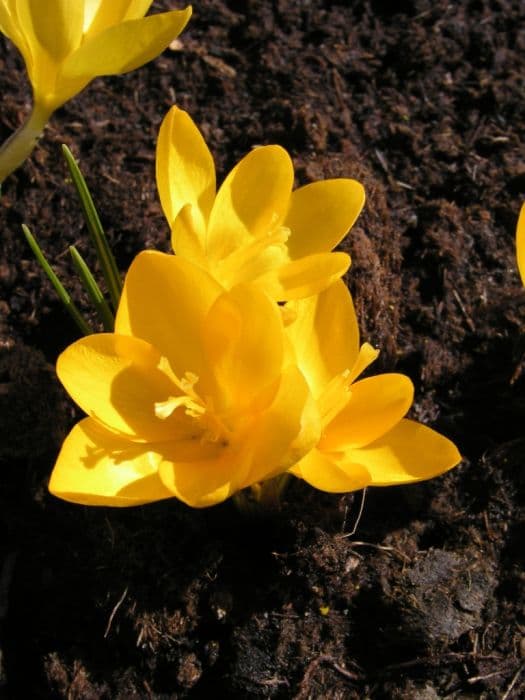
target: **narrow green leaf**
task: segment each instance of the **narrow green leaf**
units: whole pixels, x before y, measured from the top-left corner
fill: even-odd
[[[36,258],[42,268],[53,286],[58,296],[64,305],[66,309],[79,328],[82,334],[89,335],[93,333],[92,329],[86,321],[55,273],[45,258],[41,249],[27,226],[23,224],[22,228],[24,235]]]
[[[69,249],[74,266],[92,302],[96,309],[105,331],[113,332],[114,328],[114,316],[99,287],[86,263],[78,251],[75,246],[70,246]]]
[[[74,157],[67,146],[63,143],[62,151],[72,179],[78,194],[89,231],[96,250],[101,267],[108,289],[114,312],[117,309],[122,290],[122,282],[114,259],[92,198],[84,178]]]

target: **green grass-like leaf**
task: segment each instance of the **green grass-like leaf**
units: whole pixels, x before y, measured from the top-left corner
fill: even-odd
[[[94,244],[108,290],[114,313],[118,306],[122,290],[122,282],[112,253],[92,198],[84,178],[75,159],[67,145],[62,145],[62,151],[72,179],[78,194],[89,231]]]
[[[89,297],[96,309],[105,331],[109,332],[113,332],[114,328],[114,316],[97,283],[83,258],[75,246],[70,246],[69,249],[75,268],[86,290]]]
[[[89,335],[93,333],[91,327],[85,320],[77,307],[72,300],[69,294],[47,261],[39,245],[27,226],[23,223],[22,228],[25,237],[35,256],[54,288],[58,296],[64,305],[66,309],[80,330],[82,334]]]

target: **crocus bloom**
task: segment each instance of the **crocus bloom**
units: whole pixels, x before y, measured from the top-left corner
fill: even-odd
[[[525,204],[523,204],[519,216],[516,234],[516,251],[518,268],[523,285],[525,285]]]
[[[65,388],[89,417],[80,421],[66,438],[51,477],[49,491],[65,500],[88,505],[130,506],[175,496],[193,507],[209,506],[225,499],[237,491],[281,473],[303,456],[319,440],[319,418],[306,381],[295,365],[285,337],[281,310],[264,293],[247,284],[226,292],[207,273],[179,257],[147,250],[137,257],[128,271],[116,319],[115,333],[88,335],[67,348],[58,359],[57,373]]]
[[[27,156],[51,115],[56,109],[79,92],[97,76],[119,74],[133,70],[154,58],[183,30],[191,15],[191,6],[184,10],[167,12],[144,17],[153,0],[0,0],[0,31],[12,40],[23,56],[34,93],[34,110],[17,144],[20,152],[24,139],[31,146],[21,159]],[[0,151],[0,182],[20,163],[13,164],[15,144],[11,143],[10,158]]]
[[[209,271],[228,290],[240,282],[254,282],[272,298],[279,301],[301,298],[318,292],[343,275],[350,265],[350,257],[343,252],[330,252],[342,239],[356,220],[364,204],[364,190],[360,183],[350,179],[334,179],[312,183],[292,191],[294,177],[293,164],[287,152],[279,146],[272,145],[255,148],[236,165],[216,193],[216,178],[213,158],[201,134],[188,114],[174,106],[161,124],[157,148],[157,183],[163,210],[171,228],[173,249],[180,256]]]
[[[307,379],[312,393],[318,404],[322,426],[320,442],[300,461],[290,469],[291,473],[303,479],[316,488],[330,492],[345,492],[370,486],[382,486],[414,482],[438,475],[458,464],[461,459],[459,452],[451,441],[420,423],[404,418],[413,400],[413,385],[406,376],[392,372],[354,381],[378,354],[368,343],[359,348],[359,333],[352,299],[343,282],[339,281],[318,296],[290,303],[288,307],[296,317],[287,330],[295,350],[298,365]]]

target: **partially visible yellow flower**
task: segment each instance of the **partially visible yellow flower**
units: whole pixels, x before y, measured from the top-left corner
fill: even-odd
[[[523,285],[525,285],[525,204],[523,204],[520,213],[517,226],[516,237],[516,251],[518,268]]]
[[[144,17],[153,0],[0,0],[0,29],[18,48],[24,59],[34,94],[34,108],[27,124],[0,150],[0,183],[28,156],[54,110],[78,93],[97,76],[121,74],[135,69],[156,57],[183,30],[191,15],[191,7],[178,11],[167,12]]]
[[[3,0],[0,4],[0,30],[14,42],[24,58],[34,93],[35,103],[51,112],[82,90],[96,76],[122,73],[133,70],[154,58],[183,30],[191,15],[191,8],[144,17],[151,5],[153,0]]]
[[[461,456],[451,441],[420,423],[404,418],[413,401],[413,386],[408,377],[397,373],[383,374],[356,381],[365,368],[377,357],[378,352],[366,343],[360,347],[357,322],[351,297],[343,282],[339,281],[318,296],[290,303],[288,307],[296,317],[286,330],[295,350],[298,365],[307,379],[321,416],[322,434],[320,441],[290,472],[319,489],[331,492],[346,492],[370,486],[383,486],[414,482],[430,478],[449,470],[460,462]]]
[[[113,333],[86,336],[66,349],[58,359],[57,373],[64,386],[88,417],[79,422],[66,438],[51,477],[50,492],[66,500],[87,505],[130,506],[175,496],[195,508],[219,503],[241,489],[280,474],[302,457],[319,439],[320,425],[316,405],[287,345],[280,308],[263,293],[248,284],[226,291],[203,270],[176,256],[146,250],[134,260],[127,275]]]
[[[163,209],[172,231],[172,245],[175,253],[207,270],[227,289],[241,282],[254,282],[275,300],[297,299],[317,293],[342,276],[350,264],[350,257],[343,252],[330,253],[352,226],[363,207],[365,196],[362,184],[350,179],[334,179],[312,183],[292,191],[294,177],[293,164],[287,152],[277,145],[258,147],[245,156],[229,174],[217,192],[215,169],[213,158],[201,134],[189,115],[174,106],[164,120],[159,133],[156,164],[158,188]]]

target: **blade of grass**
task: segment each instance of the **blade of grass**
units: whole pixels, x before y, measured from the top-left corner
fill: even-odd
[[[114,329],[114,316],[99,287],[86,263],[78,251],[75,246],[70,246],[69,249],[72,260],[76,270],[103,324],[104,330],[112,333]]]
[[[23,224],[22,228],[24,235],[36,258],[42,268],[53,286],[58,296],[64,305],[66,309],[79,328],[82,334],[89,335],[93,333],[89,325],[85,320],[68,293],[47,261],[39,245],[27,226]]]
[[[84,178],[74,157],[67,146],[63,143],[62,151],[72,179],[78,194],[89,231],[94,244],[108,290],[113,310],[117,309],[122,290],[122,282],[114,259],[92,198]]]

